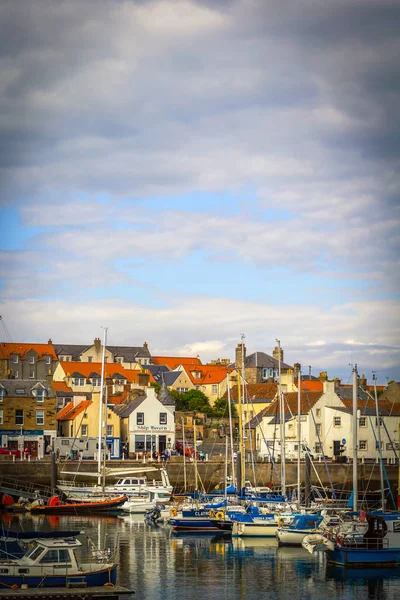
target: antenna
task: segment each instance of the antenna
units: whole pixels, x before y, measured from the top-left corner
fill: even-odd
[[[2,315],[0,315],[0,320],[2,324],[8,342],[12,342],[12,339],[10,334],[5,323],[4,319]]]

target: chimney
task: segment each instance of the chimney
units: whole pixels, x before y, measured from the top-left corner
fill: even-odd
[[[94,341],[94,345],[96,353],[100,353],[101,351],[101,342],[100,338],[95,338]]]
[[[275,346],[273,352],[273,358],[279,361],[279,347],[277,346]],[[282,363],[284,359],[284,357],[283,350],[281,346],[280,351],[280,359]]]
[[[297,381],[297,379],[298,375],[301,370],[301,364],[299,363],[295,363],[294,366],[294,372],[293,374],[295,382]]]
[[[52,340],[50,337],[48,340],[48,344],[51,345],[53,344]]]
[[[368,389],[367,388],[367,380],[365,376],[365,374],[361,374],[363,375],[359,378],[359,386],[364,390]]]
[[[147,350],[148,350],[148,343],[145,341],[143,344],[143,348]]]
[[[328,380],[328,375],[326,371],[324,372],[320,372],[318,379],[322,382],[324,382]]]
[[[245,344],[238,344],[236,349],[235,360],[235,367],[239,368],[239,370],[242,366],[242,360],[245,361],[246,357],[246,348]]]
[[[149,372],[141,372],[139,373],[138,374],[138,385],[144,387],[150,386],[149,385],[150,377],[148,373]]]

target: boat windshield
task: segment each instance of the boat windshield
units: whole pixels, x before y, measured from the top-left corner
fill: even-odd
[[[34,543],[34,544],[28,551],[25,555],[25,558],[28,558],[34,561],[35,560],[41,555],[43,551],[43,547],[38,545]]]
[[[49,549],[40,561],[40,563],[71,563],[70,554],[68,550],[64,549]]]

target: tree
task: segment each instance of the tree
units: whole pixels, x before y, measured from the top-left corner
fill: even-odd
[[[209,400],[205,394],[199,390],[190,390],[184,394],[184,401],[188,407],[187,410],[201,412],[211,416],[212,414],[212,409],[209,403]]]
[[[185,400],[184,394],[181,393],[176,390],[172,389],[168,389],[171,396],[175,402],[175,407],[176,411],[184,411],[182,412],[189,410],[187,404]]]
[[[229,417],[229,413],[228,398],[218,398],[215,402],[213,408],[213,416],[218,417]],[[237,416],[236,408],[234,404],[231,404],[231,412],[232,416]]]
[[[151,384],[150,382],[150,387],[153,387],[155,390],[155,394],[156,392],[157,396],[160,390],[161,386],[160,384],[156,382],[152,382]]]

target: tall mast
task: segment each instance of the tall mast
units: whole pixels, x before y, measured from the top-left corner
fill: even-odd
[[[104,384],[105,360],[105,353],[107,336],[107,332],[108,328],[105,326],[103,336],[102,360],[101,377],[100,387],[99,404],[99,420],[98,443],[98,484],[99,486],[102,482],[101,474],[102,470],[102,456],[103,434],[103,406]]]
[[[357,412],[358,408],[357,401],[357,365],[355,365],[353,369],[353,380],[352,384],[353,386],[353,511],[357,512],[358,506],[358,482],[357,463],[358,451],[357,426]]]
[[[245,466],[243,440],[243,420],[242,415],[241,392],[241,377],[239,372],[238,375],[238,405],[239,427],[239,446],[240,468],[240,482],[237,483],[240,484],[240,493],[241,495],[245,486]]]
[[[285,466],[285,419],[284,402],[281,387],[281,353],[280,340],[277,339],[278,349],[278,386],[280,413],[280,426],[281,448],[281,481],[282,495],[285,496],[286,494]]]
[[[231,451],[232,473],[232,483],[236,488],[237,486],[235,474],[234,455],[233,433],[232,414],[231,406],[230,383],[230,377],[228,372],[227,377],[227,383],[228,405],[229,416],[230,438]]]
[[[301,371],[299,368],[298,377],[298,405],[297,428],[298,447],[297,466],[297,499],[298,507],[300,510],[301,500],[301,478],[300,474],[301,462]]]
[[[194,458],[195,478],[195,485],[196,503],[196,507],[198,507],[198,481],[197,460],[196,439],[196,421],[194,416],[193,426],[194,440]]]
[[[183,451],[183,455],[184,475],[184,490],[185,494],[187,490],[187,483],[186,464],[186,455],[185,438],[184,419],[182,416],[182,431]]]
[[[379,410],[377,393],[376,384],[376,376],[374,372],[373,377],[374,392],[376,415],[376,419],[378,436],[378,440],[379,448],[378,447],[380,462],[379,460],[380,468],[380,472],[381,494],[381,501],[382,511],[386,510],[385,509],[385,504],[384,481],[382,451],[381,433],[380,420],[380,415]]]

